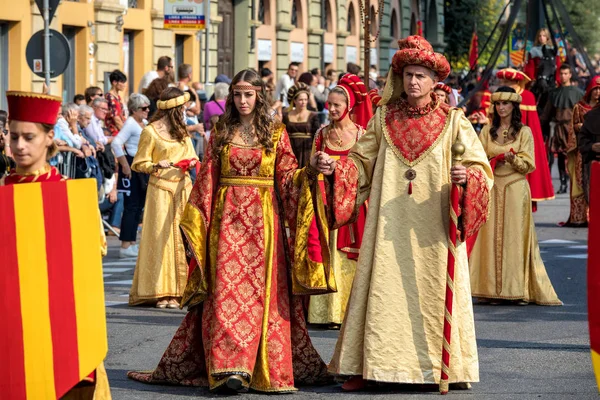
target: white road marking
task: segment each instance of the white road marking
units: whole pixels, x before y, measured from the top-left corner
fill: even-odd
[[[103,274],[103,277],[105,278],[108,277],[113,275],[111,274]]]
[[[103,266],[134,266],[136,265],[136,261],[134,260],[130,260],[132,261],[125,261],[109,262],[105,262],[104,261]]]
[[[105,301],[105,306],[108,307],[112,307],[122,305],[126,305],[129,303],[127,302],[123,302],[109,301]]]
[[[133,267],[129,268],[113,268],[109,267],[107,268],[103,268],[103,271],[106,272],[119,273],[129,271],[133,269]]]
[[[578,242],[568,240],[556,239],[549,239],[551,240],[547,240],[539,242],[541,244],[574,244]]]
[[[578,249],[587,250],[588,248],[588,246],[586,245],[577,245],[573,246],[568,246],[569,249]]]
[[[572,255],[560,255],[556,257],[561,258],[579,259],[587,259],[589,255],[585,254],[574,254]]]
[[[105,285],[132,285],[133,280],[123,280],[119,281],[115,281],[105,282]]]

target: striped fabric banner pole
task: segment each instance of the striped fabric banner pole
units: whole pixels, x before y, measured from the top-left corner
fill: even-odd
[[[459,185],[452,183],[450,202],[451,200],[449,231],[448,253],[447,266],[447,277],[445,299],[445,306],[442,345],[442,353],[441,374],[439,390],[442,395],[447,394],[449,390],[449,384],[450,364],[451,350],[450,346],[451,342],[452,317],[453,309],[454,282],[456,255],[456,248],[458,224],[459,202]],[[453,158],[452,165],[460,165],[465,151],[464,145],[457,140],[453,145],[451,150]]]

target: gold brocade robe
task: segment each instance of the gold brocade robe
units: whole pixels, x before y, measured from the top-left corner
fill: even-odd
[[[522,300],[543,305],[562,305],[553,288],[541,257],[531,209],[531,193],[525,176],[535,169],[533,137],[530,128],[524,125],[515,139],[501,145],[490,137],[489,125],[484,127],[480,134],[480,138],[487,155],[491,159],[512,149],[517,153],[513,164],[506,162],[499,164],[494,171],[494,186],[492,190],[489,220],[480,231],[469,260],[472,295],[476,297],[512,300]]]
[[[283,124],[276,124],[273,134],[273,150],[269,152],[261,146],[246,146],[230,143],[223,146],[217,158],[213,156],[213,147],[215,135],[211,135],[210,143],[180,225],[183,231],[192,271],[181,302],[189,311],[155,370],[151,372],[130,372],[129,377],[146,383],[165,383],[192,386],[209,386],[212,390],[222,386],[231,374],[241,374],[246,387],[265,392],[284,392],[296,390],[294,385],[322,383],[328,381],[326,366],[312,345],[305,323],[301,298],[290,295],[282,218],[288,223],[292,244],[296,229],[308,222],[297,217],[298,203],[305,195],[304,203],[313,204],[308,187],[301,191],[300,182],[306,178],[304,169],[299,169]]]
[[[168,132],[157,132],[163,125],[154,123],[147,126],[142,132],[137,151],[131,168],[137,172],[150,174],[144,210],[143,223],[139,252],[129,299],[129,305],[137,305],[146,302],[153,302],[165,297],[181,297],[185,288],[188,270],[183,243],[179,227],[179,222],[192,187],[192,183],[188,173],[178,168],[171,168],[154,170],[154,165],[162,160],[168,160],[174,163],[187,159],[197,159],[191,140],[187,138],[183,142],[165,138],[170,136]]]
[[[338,161],[333,178],[333,226],[352,220],[351,214],[369,197],[369,209],[358,264],[345,318],[329,369],[333,373],[341,375],[361,375],[364,379],[385,382],[431,384],[440,382],[449,230],[451,147],[458,137],[467,149],[462,162],[467,168],[467,181],[462,200],[465,207],[459,224],[472,235],[485,220],[489,199],[488,188],[492,186],[490,165],[472,126],[461,111],[438,103],[434,109],[416,117],[411,115],[405,100],[380,106],[363,135],[350,153],[347,162]],[[478,359],[468,268],[466,246],[462,243],[457,247],[454,286],[454,296],[449,383],[479,381]],[[411,194],[409,179],[411,168],[415,174]]]

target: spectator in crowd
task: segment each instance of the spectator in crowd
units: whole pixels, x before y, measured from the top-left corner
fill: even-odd
[[[331,89],[337,85],[337,72],[335,69],[329,68],[326,73],[326,77],[325,86],[330,89]]]
[[[225,100],[228,94],[229,90],[229,84],[222,82],[215,85],[214,94],[214,100],[207,102],[204,108],[203,112],[203,116],[205,131],[210,131],[218,119],[219,116],[224,113],[225,105]]]
[[[7,154],[8,145],[7,112],[4,110],[0,110],[0,179],[9,173],[11,169],[15,168],[15,163],[13,159]]]
[[[121,247],[119,253],[119,258],[137,257],[139,250],[136,244],[137,230],[142,214],[142,210],[145,202],[148,179],[148,175],[131,170],[131,165],[137,152],[141,133],[146,124],[150,107],[150,101],[145,95],[137,94],[132,94],[128,102],[129,116],[122,128],[111,144],[112,149],[120,166],[120,178],[117,189],[124,194],[124,209],[120,233]]]
[[[74,103],[79,106],[79,105],[83,105],[86,104],[86,100],[84,95],[80,94],[76,94],[73,99],[73,103]]]
[[[94,100],[98,97],[103,97],[103,93],[101,88],[94,86],[92,86],[87,88],[86,89],[84,93],[85,101],[88,106],[91,106],[93,101]]]
[[[348,61],[346,71],[349,73],[356,75],[359,75],[361,70],[360,66],[354,63]]]
[[[312,88],[317,86],[317,78],[309,72],[305,72],[298,77],[298,82],[304,84],[310,88],[310,93],[308,101],[307,109],[311,111],[317,111],[317,102],[314,94]],[[289,105],[290,103],[290,107],[292,102],[288,97]],[[289,95],[289,89],[288,92]]]
[[[185,92],[189,90],[192,83],[193,72],[191,64],[181,64],[178,68],[178,83],[177,85],[179,89]],[[189,116],[193,116],[189,114],[193,114],[195,116],[199,115],[201,111],[200,104],[196,91],[190,91],[191,98],[191,102],[188,108],[187,107],[186,114]]]
[[[221,74],[216,77],[214,82],[215,84],[215,85],[219,83],[225,83],[229,85],[230,85],[232,80],[228,76],[224,74]]]
[[[272,71],[268,68],[262,68],[260,72],[261,76],[261,78],[265,84],[268,84],[273,82],[274,80],[274,75]]]
[[[144,93],[144,90],[149,86],[151,82],[159,78],[165,77],[169,82],[173,82],[174,64],[172,58],[168,56],[161,56],[158,60],[156,70],[149,71],[143,76],[140,82],[138,89],[138,93]]]
[[[170,82],[167,78],[163,77],[164,78],[159,78],[152,81],[149,86],[145,89],[144,94],[150,101],[150,110],[148,116],[149,119],[153,116],[157,109],[157,102],[159,99],[161,93],[168,87]]]
[[[62,106],[61,112],[58,116],[56,125],[59,126],[63,134],[69,138],[69,144],[77,149],[82,149],[82,145],[86,142],[81,135],[79,135],[77,128],[77,121],[79,109],[78,105],[74,103],[67,103]]]
[[[94,111],[90,123],[85,130],[87,136],[94,141],[98,150],[104,150],[104,146],[112,141],[112,137],[108,138],[104,133],[101,121],[104,121],[109,110],[107,100],[102,97],[97,97],[92,101],[91,106]]]
[[[287,97],[287,92],[294,84],[299,71],[299,63],[295,62],[291,62],[286,73],[282,75],[277,84],[275,90],[275,96],[276,100],[280,100],[284,107],[288,107],[289,103]]]
[[[114,70],[110,75],[111,90],[105,94],[105,97],[108,102],[108,108],[109,110],[105,118],[105,126],[109,131],[111,136],[115,136],[123,126],[125,118],[125,112],[124,105],[121,98],[120,93],[125,90],[125,85],[127,81],[127,78],[125,74],[119,70]]]

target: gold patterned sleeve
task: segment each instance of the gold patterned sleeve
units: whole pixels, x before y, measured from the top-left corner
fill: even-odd
[[[155,144],[151,126],[147,126],[142,132],[140,138],[137,151],[131,166],[132,169],[137,172],[149,174],[153,172],[154,167],[154,163],[152,156]]]
[[[576,104],[573,109],[572,122],[574,134],[577,135],[581,129],[581,128],[583,124],[583,116],[584,114],[582,108],[579,104]]]
[[[520,141],[519,149],[514,149],[517,153],[515,158],[510,163],[516,171],[522,174],[529,174],[535,170],[534,151],[533,135],[529,127],[523,126],[519,134],[521,136]]]

